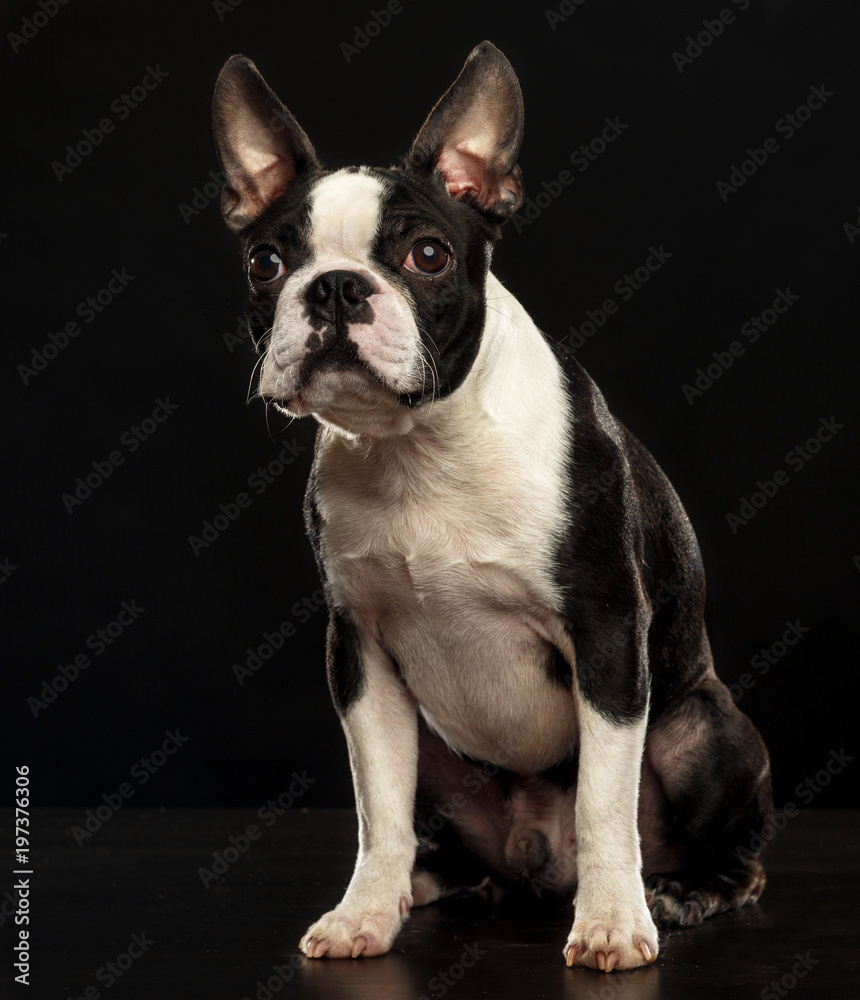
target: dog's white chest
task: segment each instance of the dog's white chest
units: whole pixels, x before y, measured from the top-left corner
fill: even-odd
[[[549,668],[554,653],[545,624],[554,612],[555,597],[549,576],[547,546],[552,533],[553,499],[542,496],[518,450],[489,426],[478,448],[460,448],[455,436],[414,435],[389,439],[365,454],[336,438],[327,440],[320,460],[319,493],[322,550],[335,601],[345,607],[359,626],[376,636],[395,661],[428,722],[457,749],[479,759],[494,760],[525,772],[540,770],[569,752],[577,737],[572,692],[551,679]]]

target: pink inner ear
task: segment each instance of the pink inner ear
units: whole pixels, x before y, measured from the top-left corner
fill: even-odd
[[[442,152],[437,162],[436,166],[445,179],[449,193],[455,197],[460,197],[470,191],[474,191],[477,196],[481,198],[484,182],[484,164],[482,159],[463,150],[447,149]]]
[[[244,187],[244,195],[257,211],[261,211],[287,189],[295,173],[292,165],[282,158],[269,154],[256,152],[246,157],[249,168],[247,182]]]
[[[293,165],[282,158],[276,157],[273,161],[259,171],[256,177],[258,189],[267,201],[271,202],[286,190],[295,175]]]

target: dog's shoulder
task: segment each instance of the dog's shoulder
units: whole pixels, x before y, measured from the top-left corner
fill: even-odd
[[[558,574],[570,578],[568,593],[599,588],[600,580],[616,587],[632,565],[654,608],[667,607],[699,618],[703,612],[704,577],[700,550],[686,511],[670,481],[647,447],[610,411],[603,394],[571,351],[547,336],[561,369],[571,415],[571,434],[567,470],[572,497],[570,529],[558,554]],[[615,566],[615,572],[606,575],[606,567]],[[667,622],[672,612],[662,615]]]

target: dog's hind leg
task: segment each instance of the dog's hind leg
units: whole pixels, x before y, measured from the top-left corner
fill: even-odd
[[[646,899],[656,924],[664,928],[695,926],[708,917],[757,901],[765,886],[764,870],[759,860],[761,833],[773,815],[769,759],[762,739],[750,720],[736,708],[726,687],[710,672],[699,686],[661,718],[647,736],[645,752],[662,785],[672,822],[672,833],[682,851],[683,860],[678,871],[645,873]]]

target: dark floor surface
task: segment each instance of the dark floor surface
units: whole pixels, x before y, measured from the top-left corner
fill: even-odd
[[[309,961],[298,954],[297,944],[308,924],[337,902],[350,874],[355,850],[355,815],[346,811],[288,811],[262,833],[218,880],[204,886],[200,872],[235,839],[241,845],[248,824],[262,825],[252,810],[121,810],[78,847],[70,828],[83,825],[84,810],[36,810],[33,822],[31,987],[17,986],[10,976],[15,930],[8,905],[2,907],[1,997],[172,1000],[272,1000],[290,997],[361,1000],[440,998],[582,998],[610,1000],[806,997],[860,999],[860,811],[808,811],[789,821],[767,849],[768,888],[758,905],[710,920],[697,929],[661,935],[661,953],[654,967],[623,974],[566,968],[560,955],[571,921],[570,908],[554,911],[505,898],[495,903],[468,897],[414,911],[389,956],[374,959]],[[134,934],[148,945],[139,958],[118,960],[119,979],[106,967],[129,949]],[[0,813],[0,844],[11,844],[10,811]],[[6,875],[0,896],[12,886]]]

